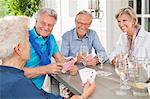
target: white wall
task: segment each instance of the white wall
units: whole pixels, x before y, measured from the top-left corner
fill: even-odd
[[[106,43],[107,45],[106,34],[106,0],[100,0],[100,10],[104,12],[100,13],[100,17],[102,18],[98,19],[93,19],[93,22],[90,28],[94,29],[97,33],[99,37],[102,44],[107,51],[107,47]],[[102,16],[104,17],[101,17]]]
[[[74,0],[70,1],[66,0],[61,2],[62,4],[62,14],[61,19],[62,17],[62,34],[67,31],[75,27],[75,21],[74,23],[75,16],[79,11],[84,10],[89,10],[88,5],[88,0]],[[106,8],[106,0],[104,0],[100,2],[100,9],[104,11],[103,15],[104,15],[102,20],[100,22],[100,19],[93,19],[93,21],[90,27],[90,28],[95,30],[97,32],[100,39],[104,47],[106,48],[106,10],[105,12]]]
[[[117,22],[115,18],[115,15],[119,9],[123,7],[127,7],[128,5],[128,0],[106,0],[106,25],[107,23],[106,28],[107,37],[106,35],[107,42],[107,49],[109,54],[113,49],[115,45],[117,40],[118,40],[119,35],[121,31],[120,30],[118,27]]]

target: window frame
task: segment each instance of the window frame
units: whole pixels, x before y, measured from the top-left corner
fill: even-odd
[[[138,18],[141,18],[141,22],[138,22],[141,23],[141,27],[142,27],[146,29],[146,31],[149,31],[150,32],[150,22],[147,23],[145,22],[146,19],[149,19],[150,20],[150,13],[147,14],[145,13],[145,2],[146,2],[146,0],[141,0],[141,14],[137,14],[137,16]],[[128,0],[128,4],[130,6],[130,5],[133,5],[133,8],[135,11],[137,13],[137,0]],[[129,4],[129,2],[131,3]],[[150,2],[150,1],[149,2]],[[133,4],[132,3],[133,3]],[[150,6],[150,5],[149,5]],[[132,7],[132,6],[131,7]],[[146,26],[147,25],[147,26]]]

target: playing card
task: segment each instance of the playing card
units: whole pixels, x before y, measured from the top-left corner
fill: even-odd
[[[66,73],[69,69],[70,71],[71,66],[75,65],[74,64],[74,61],[67,61],[69,62],[65,62],[63,65],[62,73]]]
[[[89,54],[86,58],[85,60],[87,61],[91,61],[93,59],[93,55],[91,54]]]
[[[89,82],[92,83],[94,81],[95,81],[96,74],[97,74],[95,70],[94,69],[90,69],[88,72],[89,76],[88,77]]]
[[[85,67],[87,62],[92,60],[93,59],[93,55],[91,54],[89,54],[83,61],[83,62],[84,65]]]
[[[80,77],[83,84],[85,84],[87,81],[87,77],[88,79],[87,72],[89,72],[85,69],[80,69],[79,72]]]
[[[96,71],[93,69],[89,68],[86,68],[79,70],[79,74],[82,82],[84,85],[88,80],[91,84],[95,79],[96,75]]]

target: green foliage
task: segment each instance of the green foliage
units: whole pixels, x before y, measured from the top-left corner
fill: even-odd
[[[2,17],[6,15],[8,15],[8,11],[6,7],[6,2],[3,1],[5,0],[0,0],[0,17]]]
[[[41,0],[5,0],[6,3],[7,1],[7,5],[6,6],[10,15],[23,15],[30,16],[30,17],[40,8],[41,4]]]

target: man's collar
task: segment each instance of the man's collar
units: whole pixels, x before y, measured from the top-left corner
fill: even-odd
[[[35,38],[39,38],[47,40],[49,36],[45,38],[43,38],[43,37],[38,35],[36,31],[35,27],[31,30]]]
[[[80,38],[78,37],[76,29],[74,29],[73,32],[73,39],[77,40],[78,39]],[[89,29],[86,34],[83,38],[88,38],[89,36]]]
[[[77,34],[76,29],[73,29],[73,39],[77,40],[78,39],[79,39]]]

